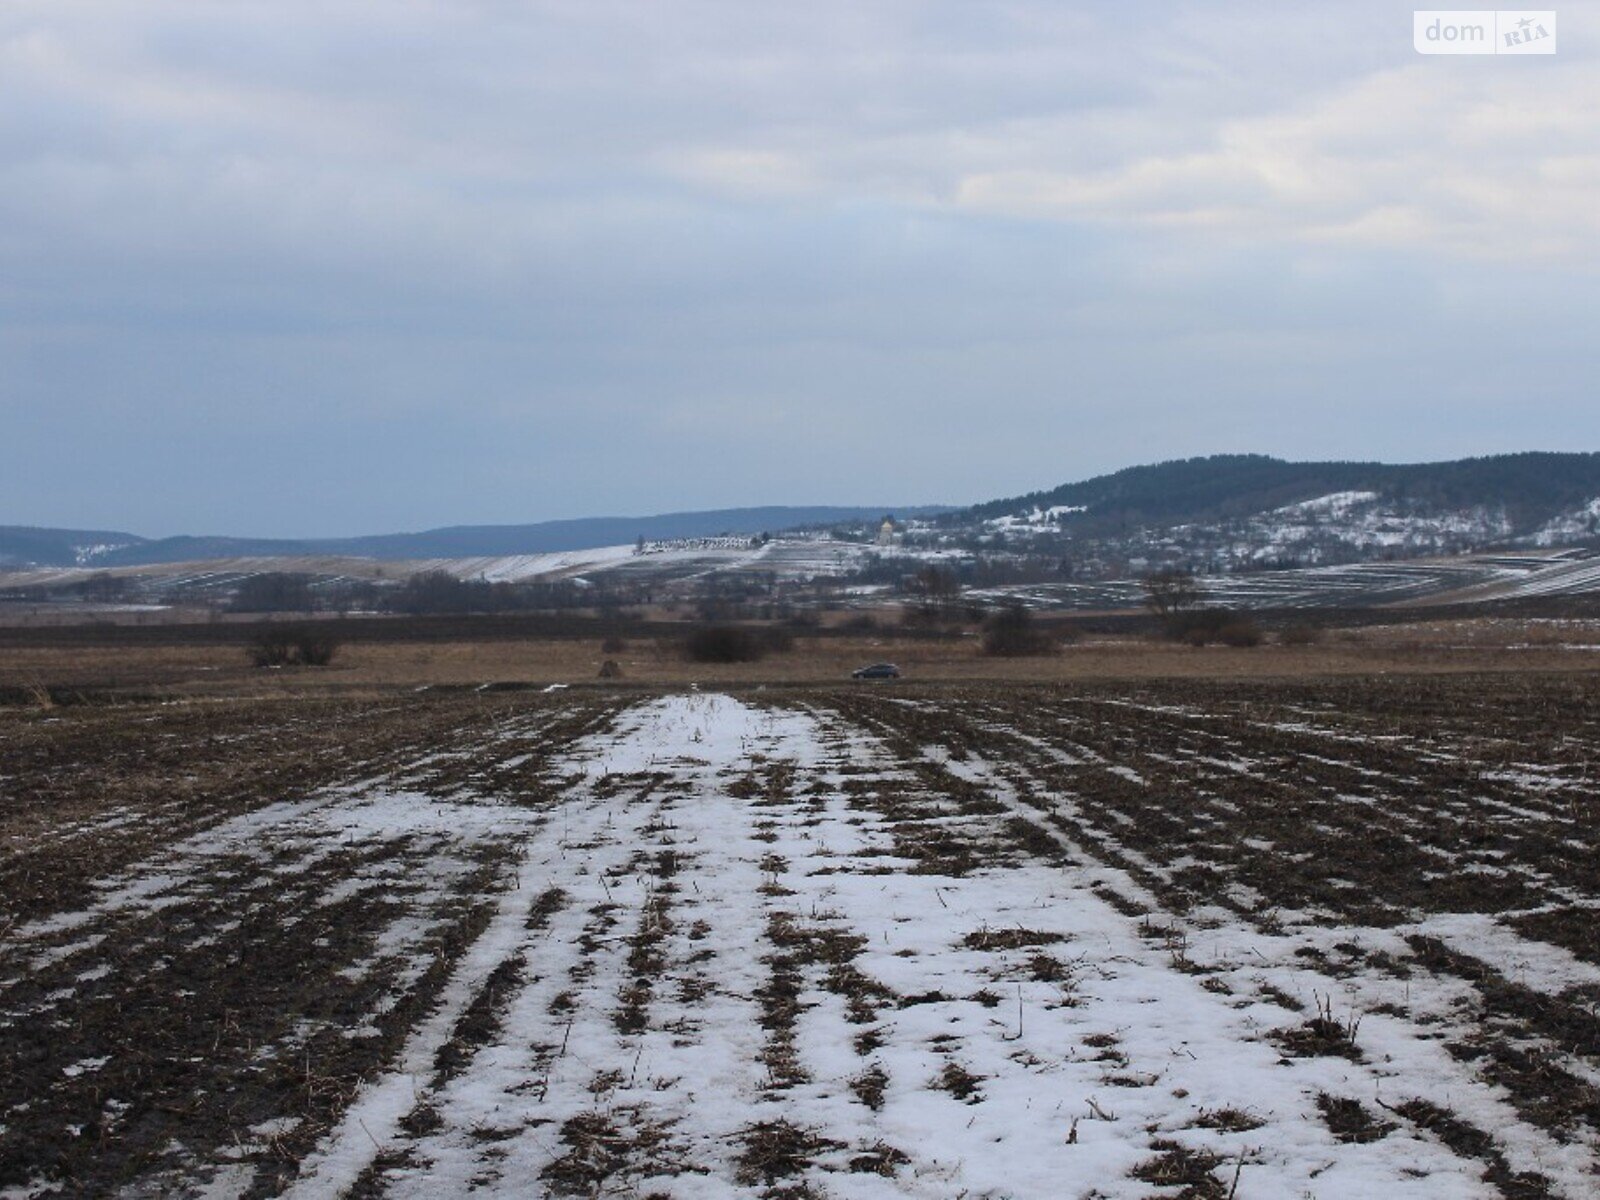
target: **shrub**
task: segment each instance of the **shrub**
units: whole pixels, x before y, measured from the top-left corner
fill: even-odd
[[[621,637],[614,634],[606,636],[601,643],[601,652],[605,654],[616,654],[624,652],[627,648],[627,642]]]
[[[290,631],[269,629],[257,635],[246,651],[252,664],[259,668],[278,667],[290,664],[294,657],[295,647]]]
[[[307,666],[325,666],[330,664],[339,650],[339,643],[333,637],[307,630],[268,627],[259,633],[247,648],[247,655],[255,667],[279,667],[296,664]]]
[[[603,679],[609,679],[620,678],[622,675],[622,671],[619,665],[615,660],[607,659],[602,664],[599,671],[599,677]]]
[[[1282,630],[1279,636],[1280,643],[1286,646],[1305,646],[1319,643],[1323,637],[1323,630],[1318,626],[1305,622],[1299,622],[1288,626]]]
[[[735,625],[708,625],[695,630],[686,638],[685,651],[691,661],[707,663],[731,663],[757,661],[764,656],[766,641],[749,628]]]
[[[985,655],[1013,657],[1048,654],[1054,649],[1053,639],[1038,628],[1032,613],[1020,604],[1012,604],[988,618],[983,624],[982,648]]]
[[[1197,646],[1203,646],[1219,640],[1223,627],[1238,619],[1238,614],[1224,608],[1202,608],[1168,614],[1164,622],[1165,635],[1170,639]]]
[[[301,665],[312,666],[328,666],[338,652],[339,644],[333,637],[308,631],[303,631],[296,635],[294,644],[296,659]]]
[[[56,707],[54,695],[47,685],[36,679],[29,679],[24,682],[21,690],[28,700],[41,710],[50,710]]]
[[[1195,646],[1202,646],[1217,642],[1236,647],[1252,647],[1260,644],[1263,638],[1260,628],[1250,616],[1223,608],[1206,608],[1169,614],[1165,622],[1166,637]]]
[[[1229,647],[1244,648],[1258,646],[1264,640],[1261,630],[1249,616],[1236,616],[1221,626],[1217,634],[1218,640]]]

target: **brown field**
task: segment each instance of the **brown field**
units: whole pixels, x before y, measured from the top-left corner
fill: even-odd
[[[330,667],[258,669],[249,665],[242,642],[0,645],[0,695],[43,686],[55,692],[155,691],[186,695],[276,695],[309,692],[356,692],[425,686],[590,684],[597,682],[601,663],[613,658],[621,669],[622,686],[749,683],[797,684],[839,682],[858,666],[887,659],[901,666],[907,681],[1052,682],[1159,678],[1288,679],[1390,672],[1414,674],[1592,670],[1600,668],[1600,621],[1475,620],[1402,623],[1330,630],[1312,646],[1284,646],[1270,632],[1266,643],[1255,648],[1192,647],[1134,634],[1094,634],[1049,656],[993,659],[980,653],[975,637],[928,639],[865,634],[797,637],[793,648],[753,663],[706,664],[687,661],[676,635],[656,633],[628,639],[622,652],[603,654],[598,637],[504,637],[346,641]]]
[[[1600,1189],[1600,843],[1596,836],[1600,693],[1592,624],[1476,621],[1363,625],[1306,647],[1200,648],[1101,634],[1040,659],[986,660],[964,641],[822,636],[751,665],[690,665],[671,640],[633,639],[616,687],[594,680],[603,656],[592,637],[349,641],[331,668],[252,669],[238,644],[8,645],[0,653],[0,850],[0,1194],[21,1197],[713,1197],[1064,1197],[1584,1199]],[[908,669],[895,685],[840,683],[848,668],[882,658]]]
[[[0,1186],[27,1195],[390,1196],[999,1196],[1227,1196],[1572,1197],[1592,1194],[1600,1135],[1600,954],[1593,788],[1600,675],[1507,673],[1323,679],[748,689],[726,693],[474,692],[15,707],[0,721],[0,1060]]]

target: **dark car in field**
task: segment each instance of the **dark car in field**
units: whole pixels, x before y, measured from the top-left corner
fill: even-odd
[[[877,663],[854,670],[851,677],[858,680],[867,679],[894,679],[899,678],[901,674],[900,670],[896,665],[889,663]]]

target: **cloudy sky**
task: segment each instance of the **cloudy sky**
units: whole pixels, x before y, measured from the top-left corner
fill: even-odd
[[[765,503],[964,502],[1023,491],[1150,460],[1226,451],[1413,461],[1526,448],[1600,449],[1600,70],[1600,0],[1559,8],[1560,53],[1544,57],[1421,57],[1412,50],[1411,6],[1383,3],[821,2],[541,0],[9,0],[0,10],[0,522],[111,527],[142,533],[334,534]]]

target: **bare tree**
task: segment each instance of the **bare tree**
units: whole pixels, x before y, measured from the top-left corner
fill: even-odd
[[[1180,568],[1167,568],[1145,576],[1142,581],[1146,607],[1158,616],[1167,617],[1195,606],[1203,599],[1204,592],[1192,573]]]
[[[961,592],[961,581],[954,571],[932,564],[923,567],[910,579],[902,581],[902,588],[918,599],[918,610],[921,618],[935,620],[957,615],[955,606]]]
[[[913,588],[920,594],[938,601],[952,600],[960,595],[961,588],[960,581],[954,571],[930,564],[918,571],[913,580]]]

